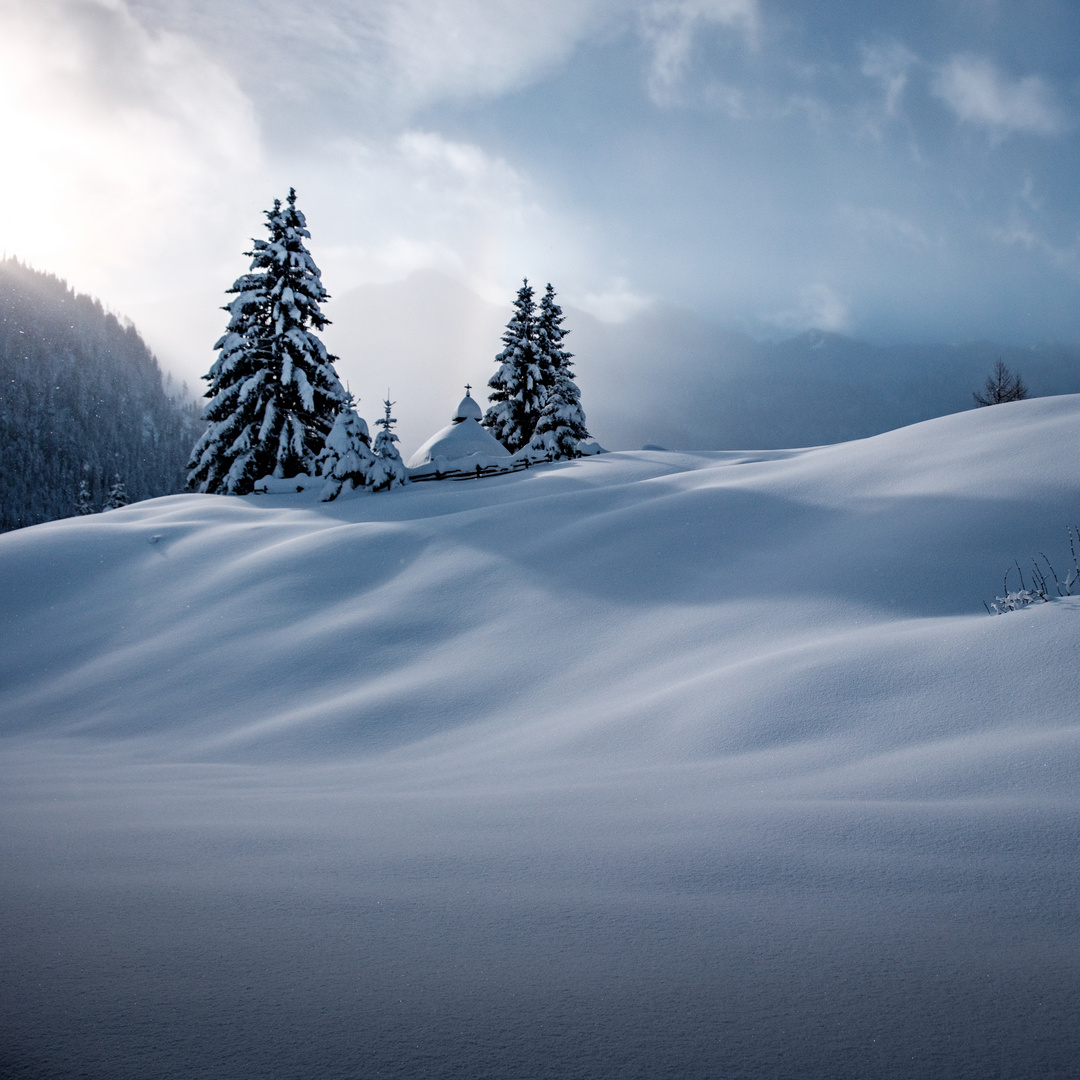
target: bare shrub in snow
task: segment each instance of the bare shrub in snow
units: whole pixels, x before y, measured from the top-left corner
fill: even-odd
[[[1080,561],[1077,554],[1077,545],[1080,540],[1080,528],[1069,527],[1067,531],[1073,566],[1062,581],[1044,553],[1031,557],[1032,567],[1030,571],[1032,582],[1029,588],[1019,563],[1014,564],[1019,580],[1019,589],[1009,589],[1009,578],[1013,568],[1007,569],[1003,582],[1004,595],[996,597],[994,602],[985,606],[990,614],[1002,614],[1035,604],[1046,603],[1055,598],[1074,595],[1073,589],[1080,580]],[[1052,577],[1053,589],[1049,582]]]

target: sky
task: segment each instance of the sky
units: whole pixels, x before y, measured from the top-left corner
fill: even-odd
[[[295,186],[312,232],[311,248],[332,297],[365,283],[398,281],[418,269],[438,269],[506,308],[521,277],[553,282],[564,301],[608,321],[625,320],[658,304],[681,307],[720,324],[776,340],[813,327],[850,334],[878,344],[985,339],[1017,344],[1080,340],[1080,7],[1066,0],[916,0],[902,5],[794,0],[552,0],[542,5],[501,0],[0,0],[1,251],[53,272],[136,321],[165,362],[207,369],[224,290],[248,267],[244,256],[272,201]]]

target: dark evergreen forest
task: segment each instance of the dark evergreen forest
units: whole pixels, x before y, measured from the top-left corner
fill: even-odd
[[[186,460],[200,427],[200,405],[170,397],[157,362],[134,327],[122,323],[91,296],[76,295],[64,281],[9,259],[0,261],[0,532],[74,514],[81,479],[87,480],[94,509],[102,507],[114,477],[119,475],[131,502],[176,492],[186,484]]]

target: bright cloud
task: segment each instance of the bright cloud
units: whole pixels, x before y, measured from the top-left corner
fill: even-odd
[[[649,94],[658,105],[670,104],[677,100],[679,86],[689,66],[695,37],[704,26],[740,27],[752,42],[758,27],[757,0],[657,0],[642,11],[642,35],[652,46],[653,53],[648,82]]]
[[[397,70],[401,90],[430,99],[443,94],[499,93],[536,77],[567,56],[607,4],[594,2],[552,2],[539,11],[532,5],[503,0],[493,3],[488,0],[399,0],[379,5],[385,59]]]
[[[1047,136],[1058,134],[1065,127],[1065,119],[1050,87],[1039,76],[1028,76],[1012,82],[987,59],[964,54],[953,57],[942,69],[935,83],[935,93],[950,106],[959,119],[988,129],[999,138],[1011,132],[1030,132]]]
[[[235,210],[238,191],[250,185],[260,164],[258,129],[251,105],[226,72],[182,34],[146,31],[118,0],[41,0],[29,5],[9,1],[0,5],[0,144],[17,149],[17,167],[0,170],[0,199],[9,210],[0,221],[0,246],[45,268],[66,274],[82,286],[105,292],[120,274],[145,275],[131,269],[142,260],[171,247],[174,262],[201,258]]]
[[[366,124],[404,120],[416,109],[445,98],[494,96],[528,84],[567,58],[580,41],[630,4],[630,0],[549,0],[542,9],[513,0],[339,0],[331,6],[319,0],[270,0],[222,5],[219,0],[189,0],[181,6],[170,0],[130,0],[132,9],[152,25],[182,27],[200,35],[239,72],[243,85],[287,106],[317,102],[320,121],[337,106],[342,114],[362,115]]]
[[[210,42],[162,25],[147,27],[136,16],[143,8],[120,0],[43,0],[35,6],[0,0],[0,141],[18,149],[18,167],[0,171],[0,197],[9,210],[0,221],[0,249],[65,277],[77,288],[97,294],[136,321],[162,359],[191,382],[207,368],[209,344],[219,331],[221,291],[248,266],[243,253],[251,237],[262,235],[262,211],[294,185],[314,233],[313,247],[334,295],[363,281],[390,281],[423,267],[443,270],[488,297],[501,299],[524,271],[566,280],[562,267],[580,261],[573,227],[543,207],[528,178],[504,159],[469,142],[409,128],[354,139],[329,132],[298,149],[269,145],[273,118],[257,108]],[[398,11],[395,34],[404,39],[408,5]],[[444,25],[435,39],[452,33]]]
[[[503,159],[469,143],[449,139],[432,131],[408,130],[388,142],[339,140],[312,165],[297,163],[310,219],[332,222],[332,230],[318,239],[320,262],[335,291],[366,281],[394,281],[417,269],[438,269],[467,282],[482,295],[500,298],[526,267],[532,273],[538,258],[536,237],[544,237],[546,247],[565,253],[576,248],[569,227],[545,208],[529,179]]]

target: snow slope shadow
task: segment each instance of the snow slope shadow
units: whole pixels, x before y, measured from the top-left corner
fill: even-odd
[[[737,455],[613,455],[489,481],[342,499],[326,510],[311,498],[175,498],[0,536],[0,1013],[0,1072],[59,1080],[248,1075],[284,1080],[380,1076],[457,1078],[764,1077],[976,1080],[1074,1076],[1080,1053],[1077,922],[1080,743],[1075,684],[1080,598],[1069,598],[996,618],[973,613],[1012,559],[1054,543],[1080,503],[1080,399],[1002,405],[858,443],[736,463]]]
[[[93,518],[54,523],[0,537],[0,586],[9,611],[0,657],[4,730],[109,739],[156,738],[177,756],[338,757],[379,752],[461,731],[545,731],[536,745],[600,745],[601,732],[621,729],[614,747],[651,743],[635,702],[655,699],[661,718],[681,712],[692,726],[718,722],[707,695],[686,689],[730,665],[751,666],[768,656],[826,671],[825,640],[843,640],[851,656],[876,624],[976,612],[1014,556],[1046,546],[1077,496],[1077,480],[1052,448],[1080,427],[1077,399],[1056,399],[947,418],[858,443],[771,455],[613,454],[504,478],[339,500],[327,511],[310,495],[265,500],[194,496],[156,500]],[[723,693],[758,725],[769,689],[762,683],[755,695]],[[745,747],[793,737],[763,729],[735,740]]]

